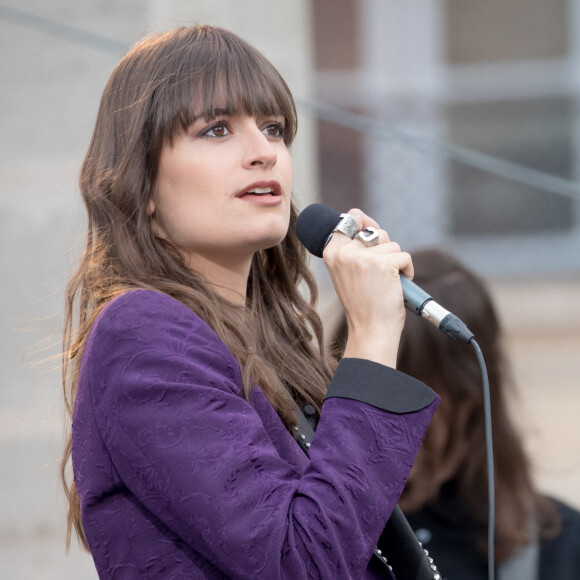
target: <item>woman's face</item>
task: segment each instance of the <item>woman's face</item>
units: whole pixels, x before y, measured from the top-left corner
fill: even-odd
[[[255,117],[238,115],[218,117],[210,121],[199,118],[186,131],[175,138],[173,144],[166,143],[162,148],[156,184],[148,207],[157,233],[177,245],[194,266],[209,262],[225,266],[250,261],[254,252],[277,245],[286,235],[289,223],[292,181],[292,161],[284,140],[284,118],[275,116]]]

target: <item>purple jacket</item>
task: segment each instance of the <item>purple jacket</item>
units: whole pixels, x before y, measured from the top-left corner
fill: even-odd
[[[308,459],[258,387],[253,392],[250,403],[243,397],[239,364],[213,330],[179,301],[154,291],[136,290],[114,299],[100,314],[91,331],[83,355],[73,419],[72,456],[75,480],[81,503],[83,526],[100,578],[119,579],[327,579],[374,578],[367,565],[386,520],[396,504],[438,400],[436,395],[422,383],[387,367],[359,359],[342,360],[329,387]]]

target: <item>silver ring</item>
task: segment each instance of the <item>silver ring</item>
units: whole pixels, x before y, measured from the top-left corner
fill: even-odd
[[[356,234],[356,238],[362,242],[365,247],[370,247],[375,246],[379,244],[379,233],[376,228],[372,227],[368,227],[361,231]]]
[[[343,213],[339,215],[341,219],[333,230],[333,233],[337,231],[347,235],[350,239],[354,239],[360,229],[355,219],[349,213]]]

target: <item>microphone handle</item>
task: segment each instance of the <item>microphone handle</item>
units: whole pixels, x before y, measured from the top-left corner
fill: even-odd
[[[401,283],[403,291],[404,303],[406,308],[428,321],[441,331],[453,338],[466,342],[470,342],[474,335],[459,318],[435,302],[431,296],[421,288],[403,275],[401,275]]]

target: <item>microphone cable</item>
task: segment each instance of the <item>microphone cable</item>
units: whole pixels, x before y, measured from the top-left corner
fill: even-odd
[[[495,576],[495,541],[494,537],[495,527],[495,488],[493,444],[492,429],[491,402],[488,373],[483,355],[480,347],[473,337],[468,341],[473,347],[480,367],[482,379],[484,403],[485,432],[486,444],[487,469],[488,483],[488,580],[494,580]]]

